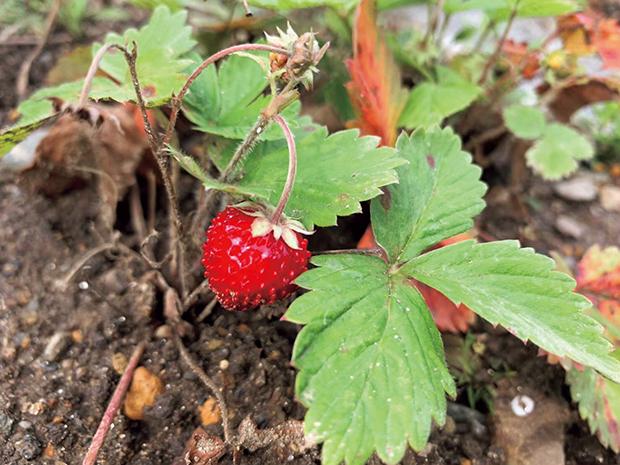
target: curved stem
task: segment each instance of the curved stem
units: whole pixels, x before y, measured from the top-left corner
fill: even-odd
[[[294,137],[286,121],[280,114],[273,116],[273,120],[280,126],[284,133],[287,142],[289,154],[289,163],[287,177],[280,199],[273,214],[271,219],[272,223],[277,224],[279,221],[289,199],[294,185],[297,169],[297,158],[296,147]]]
[[[284,48],[261,44],[241,44],[226,48],[212,55],[202,62],[193,72],[186,81],[179,93],[172,101],[172,106],[168,124],[161,146],[165,147],[170,141],[179,111],[184,97],[194,80],[211,64],[228,55],[242,51],[267,51],[280,54],[289,55],[289,52]]]
[[[133,378],[133,374],[144,351],[145,343],[143,340],[135,349],[107,407],[82,463],[82,465],[95,465],[98,453],[104,441],[116,414],[120,408],[124,396]]]
[[[82,108],[86,105],[92,86],[92,82],[94,78],[99,67],[99,65],[103,57],[112,46],[110,43],[106,43],[99,49],[95,55],[92,60],[83,84],[77,105],[77,108]]]

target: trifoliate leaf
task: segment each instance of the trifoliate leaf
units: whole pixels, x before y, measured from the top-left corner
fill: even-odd
[[[427,128],[439,124],[447,117],[464,109],[476,99],[481,94],[481,88],[465,79],[455,72],[445,67],[439,66],[437,70],[438,82],[426,82],[416,85],[411,93],[404,109],[401,114],[399,124],[408,128]]]
[[[592,306],[586,298],[573,292],[575,281],[565,274],[554,271],[553,259],[535,253],[530,248],[520,249],[518,241],[505,241],[477,244],[473,241],[464,241],[435,250],[413,259],[402,268],[401,272],[418,280],[440,291],[456,304],[463,303],[473,311],[493,324],[500,324],[522,340],[530,340],[545,350],[560,357],[566,357],[584,365],[592,367],[611,379],[620,382],[620,362],[610,355],[611,344],[602,336],[602,327],[583,312]]]
[[[136,42],[138,55],[136,63],[136,69],[143,91],[144,97],[152,106],[164,103],[181,88],[188,74],[186,70],[191,61],[182,57],[197,44],[191,37],[191,27],[186,24],[187,12],[183,10],[172,14],[166,6],[160,6],[155,9],[148,23],[138,30],[130,28],[122,36],[113,32],[107,35],[104,42],[132,47],[132,43]],[[93,91],[93,98],[109,98],[119,101],[135,100],[135,94],[125,57],[120,53],[107,53],[102,59],[100,68],[121,84],[113,95],[102,96]],[[102,44],[93,45],[93,54],[100,48]]]
[[[526,153],[527,164],[546,179],[557,180],[572,173],[577,169],[579,160],[586,160],[592,158],[594,151],[592,144],[583,136],[571,128],[561,124],[555,123],[547,126],[541,139],[536,142]]]
[[[620,430],[618,426],[620,422],[620,384],[605,378],[589,367],[582,370],[572,367],[567,373],[567,382],[570,386],[571,396],[578,404],[581,417],[586,420],[592,433],[597,435],[603,445],[612,449],[615,453],[620,453]]]
[[[520,138],[527,139],[536,139],[543,135],[545,128],[545,117],[543,112],[537,108],[518,104],[514,104],[506,108],[503,113],[504,122],[510,131]]]
[[[382,193],[379,188],[398,181],[394,168],[407,162],[401,158],[397,158],[395,149],[385,147],[377,148],[380,139],[371,136],[359,137],[359,130],[340,131],[328,136],[326,127],[318,127],[308,134],[302,130],[295,131],[298,162],[296,181],[285,211],[289,217],[300,220],[307,227],[336,225],[336,217],[361,212],[361,201],[370,199]],[[249,156],[243,167],[244,176],[237,184],[238,189],[275,205],[279,199],[285,182],[288,169],[288,149],[284,140],[259,143]],[[220,166],[224,166],[231,154],[226,154],[219,162]]]
[[[184,111],[189,120],[195,124],[197,130],[233,139],[243,139],[257,120],[261,111],[268,105],[271,97],[262,94],[268,83],[265,72],[257,62],[242,56],[231,56],[222,63],[218,71],[214,65],[209,66],[194,82],[184,100]],[[295,102],[283,111],[283,116],[295,127],[300,108],[299,102]],[[264,140],[282,139],[284,137],[279,127],[272,125],[260,136]]]
[[[314,257],[312,262],[319,267],[303,274],[296,282],[312,291],[295,300],[285,316],[288,320],[306,325],[299,334],[294,347],[293,362],[300,370],[296,383],[296,394],[309,409],[305,418],[306,435],[311,439],[324,442],[322,449],[324,465],[336,465],[344,461],[347,465],[363,465],[375,449],[384,463],[395,464],[403,457],[407,443],[417,450],[423,449],[430,433],[432,420],[441,425],[445,419],[445,393],[455,395],[455,385],[446,367],[441,339],[420,293],[404,277],[388,275],[388,264],[377,258],[352,255]]]
[[[392,263],[402,262],[413,258],[426,249],[442,240],[470,229],[473,225],[473,219],[484,207],[483,197],[487,187],[480,181],[481,169],[471,163],[470,155],[462,151],[459,137],[450,129],[428,131],[418,131],[409,137],[404,132],[399,138],[397,144],[398,155],[410,163],[398,169],[399,184],[387,187],[385,195],[374,199],[371,204],[372,223],[376,240],[386,251]]]

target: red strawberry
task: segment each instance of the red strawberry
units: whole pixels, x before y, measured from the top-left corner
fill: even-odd
[[[291,282],[306,270],[310,254],[307,250],[307,241],[298,233],[303,230],[294,221],[272,224],[266,214],[256,209],[243,209],[235,207],[228,207],[215,217],[206,233],[207,240],[204,244],[202,264],[205,268],[205,275],[211,288],[222,305],[229,310],[247,310],[262,304],[272,303],[291,294],[297,287]]]

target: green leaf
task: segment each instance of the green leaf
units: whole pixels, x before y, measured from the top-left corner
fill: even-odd
[[[409,128],[427,128],[439,124],[447,117],[462,110],[471,104],[481,93],[481,88],[464,79],[457,73],[448,68],[439,66],[437,68],[438,82],[425,82],[416,86],[411,93],[404,109],[400,116],[399,125]]]
[[[278,11],[285,10],[308,8],[312,8],[326,6],[332,7],[337,9],[348,10],[355,6],[360,0],[249,0],[249,5]]]
[[[454,13],[462,11],[475,10],[483,10],[496,20],[508,19],[513,9],[517,6],[517,16],[522,17],[535,17],[558,16],[578,11],[583,9],[579,0],[446,0],[444,10],[448,13]]]
[[[612,448],[616,453],[620,453],[620,431],[617,427],[620,423],[620,385],[600,375],[590,368],[579,370],[573,367],[567,373],[567,382],[570,386],[572,399],[578,403],[581,417],[586,420],[592,433],[597,435],[599,439],[604,446]]]
[[[80,34],[80,27],[87,13],[88,7],[88,0],[67,0],[61,4],[61,8],[59,12],[59,18],[61,23],[74,35]]]
[[[537,108],[518,104],[514,104],[505,109],[503,115],[506,126],[517,136],[524,139],[536,139],[543,135],[545,128],[545,117],[543,112]]]
[[[328,136],[326,127],[318,127],[310,133],[299,130],[295,131],[298,160],[297,178],[285,211],[288,216],[302,221],[306,227],[336,225],[337,217],[361,212],[361,201],[370,199],[380,194],[380,187],[397,182],[395,168],[407,162],[396,156],[396,151],[388,147],[377,147],[379,139],[373,136],[359,137],[359,131],[354,129],[337,132]],[[244,164],[244,175],[237,185],[240,190],[275,205],[280,197],[285,182],[288,169],[288,149],[284,140],[259,143]],[[227,153],[220,162],[220,166],[226,163],[229,156]]]
[[[207,68],[194,82],[184,100],[184,111],[189,120],[193,122],[198,130],[208,133],[234,139],[243,139],[257,120],[261,111],[268,105],[271,97],[262,95],[265,88],[268,84],[265,73],[259,64],[251,59],[241,56],[232,56],[223,62],[218,71],[214,65]],[[300,108],[299,102],[295,102],[281,114],[295,127]],[[283,134],[279,127],[272,125],[260,138],[264,140],[283,139]]]
[[[553,259],[535,253],[529,248],[520,249],[518,241],[502,241],[480,244],[470,241],[464,241],[426,253],[412,260],[400,271],[438,290],[456,304],[463,303],[479,315],[493,324],[500,324],[522,340],[530,340],[547,351],[561,357],[567,357],[577,362],[594,368],[615,381],[620,381],[620,362],[611,356],[609,352],[611,345],[602,335],[602,327],[583,312],[592,305],[586,298],[573,292],[575,281],[565,274],[555,271]]]
[[[154,11],[149,23],[139,30],[128,29],[123,36],[113,33],[106,35],[106,42],[130,46],[134,40],[138,47],[138,55],[136,67],[141,83],[145,100],[148,106],[155,106],[163,104],[171,98],[172,94],[181,88],[186,78],[185,70],[191,61],[180,57],[194,46],[196,42],[191,37],[191,27],[185,25],[187,13],[183,11],[173,14],[167,7],[161,6]],[[54,113],[53,107],[48,98],[55,97],[66,103],[77,103],[83,84],[81,80],[39,90],[17,108],[22,116],[18,123],[0,133],[0,156],[4,155],[17,143],[22,140],[33,130],[45,124]],[[97,76],[93,81],[89,97],[95,100],[135,101],[135,94],[128,68],[123,55],[118,52],[113,54],[107,52],[99,67],[119,83]],[[93,53],[100,48],[101,44],[94,44]]]
[[[186,24],[187,12],[183,10],[172,14],[166,6],[160,6],[155,9],[148,23],[138,30],[130,28],[122,36],[113,32],[107,35],[104,42],[131,47],[134,41],[137,45],[138,56],[135,67],[144,92],[145,99],[152,105],[164,104],[172,95],[180,90],[187,76],[186,70],[191,61],[182,57],[197,44],[191,37],[191,27]],[[100,68],[121,84],[112,95],[99,96],[93,91],[93,98],[109,98],[119,101],[135,100],[135,95],[128,67],[124,57],[121,53],[107,53],[102,59]],[[100,48],[102,44],[93,45],[93,54]]]
[[[377,241],[386,251],[392,263],[409,260],[439,241],[468,230],[474,225],[472,220],[484,207],[483,196],[487,187],[479,180],[481,173],[480,168],[472,164],[470,155],[462,151],[459,137],[449,129],[425,132],[420,130],[409,137],[403,132],[397,142],[398,155],[410,163],[398,169],[399,184],[388,187],[384,196],[373,199],[371,206],[372,225]]]
[[[309,409],[305,418],[306,435],[313,440],[324,441],[322,452],[324,465],[337,465],[343,461],[350,465],[364,464],[375,449],[384,463],[395,464],[403,457],[407,443],[417,450],[423,449],[430,433],[432,420],[440,425],[444,423],[446,406],[445,393],[455,396],[455,385],[446,367],[440,335],[420,294],[408,281],[397,276],[389,276],[386,263],[378,258],[352,255],[314,257],[312,262],[319,267],[305,273],[296,280],[299,285],[312,291],[295,300],[285,316],[288,320],[306,325],[299,334],[295,343],[293,361],[300,371],[296,383],[296,394]]]
[[[321,7],[331,7],[335,9],[347,11],[351,9],[359,3],[359,0],[250,0],[249,5],[279,11],[284,10]],[[377,7],[380,9],[388,9],[413,4],[429,3],[429,0],[377,0]]]
[[[572,173],[578,168],[578,161],[590,159],[594,154],[594,149],[591,143],[583,136],[571,128],[561,124],[555,123],[547,126],[541,139],[536,142],[526,153],[527,164],[545,178],[552,180],[559,179]]]

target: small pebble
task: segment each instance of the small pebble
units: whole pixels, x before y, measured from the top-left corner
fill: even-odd
[[[56,361],[63,352],[67,349],[69,345],[71,340],[70,335],[66,332],[60,331],[53,334],[49,341],[44,350],[43,355],[44,360],[49,361]]]
[[[595,183],[590,177],[580,176],[565,181],[559,182],[553,185],[553,189],[556,194],[564,199],[579,202],[586,202],[593,201],[597,195],[597,189]]]
[[[158,338],[165,338],[167,339],[172,337],[172,331],[169,325],[160,325],[155,331],[155,336]]]
[[[27,403],[25,406],[25,412],[28,412],[27,413],[35,416],[39,415],[45,411],[46,407],[46,405],[44,401],[40,400],[39,401],[31,403]]]
[[[25,430],[29,429],[32,425],[32,423],[28,421],[24,420],[23,420],[19,422],[18,425],[21,429]]]
[[[207,343],[207,349],[210,350],[215,350],[221,347],[224,343],[224,341],[219,339],[210,339]]]
[[[112,362],[112,366],[114,370],[117,374],[122,375],[126,368],[128,363],[128,361],[125,355],[119,352],[114,354],[113,353]]]
[[[0,435],[7,439],[11,435],[15,421],[12,417],[5,413],[0,412]]]
[[[21,440],[16,442],[15,445],[20,454],[25,460],[30,461],[34,460],[41,454],[42,450],[42,446],[38,439],[34,435],[30,434],[26,434]]]
[[[225,359],[219,362],[219,367],[221,370],[225,370],[228,369],[229,365],[229,361]]]
[[[611,185],[607,185],[602,187],[600,192],[601,198],[601,205],[605,210],[610,211],[620,212],[620,187],[615,186]]]
[[[208,397],[203,404],[198,407],[202,425],[207,426],[214,424],[218,424],[221,420],[221,414],[219,406],[216,399],[212,397]]]
[[[585,229],[582,223],[571,217],[566,215],[559,215],[556,219],[555,226],[559,232],[566,236],[577,239],[584,235]]]

